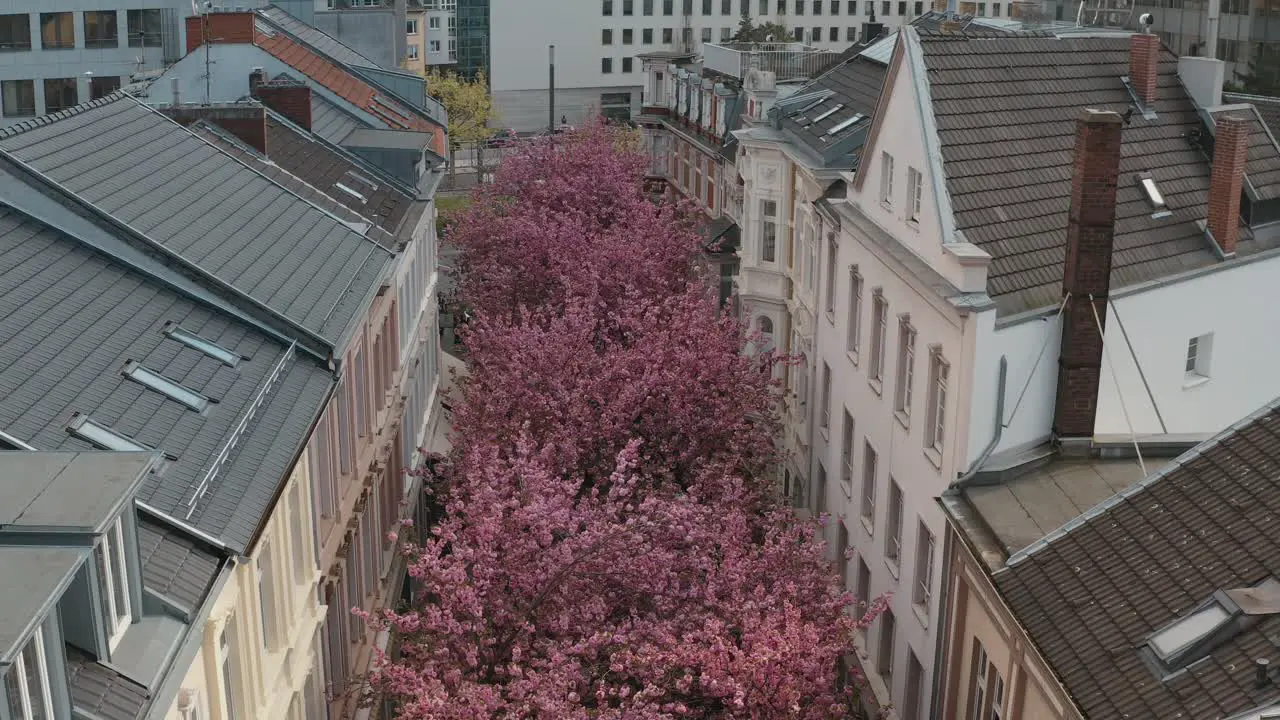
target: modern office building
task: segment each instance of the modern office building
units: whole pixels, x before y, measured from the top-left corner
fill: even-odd
[[[457,0],[456,12],[458,31],[458,52],[454,69],[462,76],[473,78],[480,72],[489,75],[489,62],[490,0]]]
[[[609,107],[628,107],[632,116],[639,113],[644,77],[639,56],[668,51],[705,55],[704,47],[729,44],[744,16],[756,24],[775,23],[787,26],[788,36],[775,38],[776,42],[798,42],[817,51],[841,52],[860,39],[864,23],[876,21],[891,29],[924,13],[931,5],[923,0],[563,0],[535,3],[524,0],[491,0],[489,76],[498,122],[521,131],[545,129],[549,121],[549,45],[556,45],[555,116],[575,125]]]
[[[191,0],[131,0],[127,3],[104,0],[71,4],[62,0],[9,0],[0,8],[0,125],[9,125],[15,120],[54,112],[103,96],[127,84],[131,75],[148,70],[155,70],[181,57],[186,50],[182,19],[191,12]]]

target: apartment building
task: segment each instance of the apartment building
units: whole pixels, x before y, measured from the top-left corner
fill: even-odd
[[[517,0],[491,0],[489,77],[499,123],[523,131],[546,129],[549,98],[548,45],[556,47],[555,114],[576,125],[589,116],[612,113],[632,117],[641,111],[645,84],[642,56],[671,52],[712,57],[706,46],[728,44],[744,16],[756,23],[773,22],[787,26],[793,36],[775,41],[799,43],[785,50],[794,53],[803,47],[816,51],[841,52],[862,37],[865,23],[894,27],[928,10],[927,3],[832,0],[570,0],[535,5]]]
[[[1111,293],[1096,319],[1106,330],[1109,380],[1098,389],[1097,435],[1212,433],[1248,411],[1258,394],[1234,378],[1267,376],[1249,355],[1218,356],[1219,342],[1245,342],[1235,315],[1224,325],[1220,313],[1236,307],[1224,294],[1270,272],[1276,239],[1264,223],[1238,228],[1233,219],[1270,213],[1275,147],[1253,106],[1222,105],[1219,64],[1202,58],[1175,59],[1150,36],[1003,38],[992,28],[927,30],[909,26],[893,38],[848,56],[840,67],[767,107],[762,121],[737,132],[742,147],[736,165],[745,183],[741,291],[770,296],[765,278],[784,277],[772,302],[754,302],[758,327],[792,323],[793,346],[805,355],[790,390],[810,410],[787,419],[797,446],[811,448],[809,464],[787,468],[810,509],[832,514],[827,533],[835,557],[852,556],[840,571],[860,598],[893,592],[891,608],[860,641],[860,660],[880,701],[891,701],[899,718],[927,717],[936,710],[934,687],[944,599],[944,518],[933,500],[955,482],[995,459],[1073,437],[1055,419],[1057,337],[1073,315],[1062,295],[1075,116],[1082,107],[1129,107]],[[813,353],[804,346],[806,312],[813,312]],[[1247,143],[1247,155],[1219,151],[1227,141]],[[792,224],[791,240],[779,248],[781,224]],[[1225,112],[1240,112],[1241,127],[1222,121]]]
[[[191,10],[191,0],[141,0],[122,2],[69,3],[45,0],[17,0],[5,3],[0,18],[0,125],[57,111],[104,96],[128,84],[131,75],[160,68],[182,56],[186,42],[182,20]]]
[[[438,411],[441,358],[439,348],[434,195],[446,145],[444,110],[425,96],[420,77],[401,94],[377,81],[398,82],[401,74],[357,65],[359,54],[313,29],[290,27],[268,10],[212,13],[205,18],[226,40],[210,49],[218,62],[208,80],[210,107],[161,107],[220,148],[358,229],[373,245],[392,254],[393,261],[363,321],[334,347],[333,358],[342,370],[338,386],[311,439],[307,454],[314,474],[315,540],[321,573],[317,590],[327,610],[321,642],[326,687],[333,717],[357,712],[353,688],[377,649],[386,649],[387,636],[374,637],[350,611],[354,606],[373,611],[398,602],[405,587],[405,565],[388,533],[418,512],[419,486],[405,474],[422,460],[418,448],[431,446],[444,432]],[[202,50],[173,65],[155,84],[148,102],[165,103],[163,88],[177,87],[180,97],[199,97],[206,85]],[[266,107],[264,122],[227,117],[224,105],[243,106],[247,96]]]

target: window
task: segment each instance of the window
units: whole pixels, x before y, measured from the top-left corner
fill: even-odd
[[[419,59],[420,53],[419,46],[415,44],[411,44],[407,46],[407,55],[408,59],[414,60]]]
[[[622,12],[623,16],[634,16],[634,0],[622,0]]]
[[[892,205],[893,190],[894,160],[892,156],[886,152],[882,152],[881,175],[881,202],[887,205]]]
[[[918,17],[923,14],[923,1],[917,0],[914,4],[914,15]],[[997,17],[998,15],[998,5],[996,6],[997,10]]]
[[[662,31],[662,43],[668,45],[673,43],[673,28],[664,28]]]
[[[236,637],[236,628],[235,619],[232,615],[227,621],[219,638],[219,664],[221,669],[223,690],[223,710],[227,720],[235,720],[237,716],[235,698],[242,696],[239,687],[240,683],[236,665],[238,650],[238,641]]]
[[[733,33],[733,29],[726,27],[722,27],[720,34],[720,42],[726,42],[730,41]]]
[[[821,429],[828,430],[830,425],[830,412],[831,390],[832,383],[830,367],[824,361],[822,369],[823,373],[822,382]]]
[[[864,558],[859,557],[857,565],[858,568],[856,578],[854,593],[856,601],[864,606],[870,601],[871,593],[871,576],[869,568],[865,562]],[[867,629],[865,626],[859,630],[865,640]],[[858,614],[859,618],[866,612]]]
[[[822,15],[824,7],[824,0],[813,0],[813,15]]]
[[[853,357],[856,365],[856,355],[859,351],[860,339],[860,321],[862,286],[862,279],[856,266],[851,266],[850,271],[850,290],[846,349]]]
[[[919,720],[920,716],[921,696],[923,688],[923,668],[914,651],[909,649],[905,699],[901,720]]]
[[[40,13],[42,49],[69,49],[75,47],[73,12],[68,12]]]
[[[801,27],[797,27],[793,29],[793,34],[795,41],[799,42],[803,41],[804,29]]]
[[[623,57],[622,60],[622,64],[621,71],[624,73],[629,73],[633,72],[633,57]]]
[[[605,74],[609,74],[613,72],[612,58],[603,58],[601,62],[601,72]]]
[[[2,14],[0,18],[0,51],[25,50],[31,49],[31,37],[29,16],[25,14]]]
[[[988,671],[989,663],[985,649],[975,637],[971,672],[972,676],[970,702],[970,720],[983,720],[986,703],[988,680]]]
[[[828,238],[828,261],[826,269],[825,308],[827,313],[834,315],[836,291],[835,292],[836,276],[837,246],[834,236]]]
[[[825,468],[819,461],[817,471],[817,478],[815,486],[815,515],[821,515],[827,512],[826,504],[827,498],[827,476]]]
[[[275,621],[275,596],[273,588],[273,561],[269,542],[263,542],[256,561],[257,582],[260,605],[260,616],[262,639],[265,648],[270,651],[275,645],[274,629]]]
[[[864,452],[861,516],[867,527],[869,533],[874,532],[878,457],[875,450],[869,441],[865,441]]]
[[[923,520],[919,520],[917,531],[917,539],[915,565],[915,580],[913,588],[913,603],[921,608],[927,617],[929,611],[932,594],[932,581],[935,545],[935,539]]]
[[[120,89],[121,84],[119,76],[104,76],[90,78],[90,99],[95,100],[106,96]]]
[[[930,355],[930,395],[928,399],[927,426],[925,432],[925,447],[940,454],[943,448],[945,433],[945,416],[947,404],[947,385],[949,370],[949,365],[943,357],[940,348],[933,348]]]
[[[95,548],[95,552],[101,584],[102,613],[105,619],[110,648],[114,649],[132,622],[131,607],[123,530],[123,519],[118,517]]]
[[[992,8],[992,17],[1001,17],[1001,5],[998,3],[993,3]],[[921,14],[919,11],[921,5],[920,1],[916,3],[917,11],[917,15]]]
[[[34,80],[5,80],[0,83],[0,96],[2,96],[2,109],[4,117],[27,117],[36,115],[36,107],[34,85]]]
[[[903,498],[901,489],[894,479],[890,476],[888,514],[887,519],[888,525],[886,537],[885,553],[886,557],[895,567],[900,565],[901,555],[901,542],[903,518]]]
[[[428,18],[428,25],[429,29],[436,30],[440,29],[440,16],[433,16]]]
[[[607,16],[613,16],[613,0],[602,0],[602,15]]]
[[[441,52],[441,41],[437,40],[428,40],[428,49],[429,53],[437,53]]]
[[[899,0],[897,7],[899,17],[900,16],[905,16],[907,11],[907,4],[905,0]]]
[[[875,290],[873,294],[872,316],[871,359],[868,373],[870,379],[878,383],[882,381],[885,352],[885,345],[887,329],[888,306],[880,290]]]
[[[628,45],[633,44],[634,40],[634,31],[631,29],[624,29],[622,32],[622,43]]]
[[[712,41],[712,28],[708,27],[701,28],[700,36],[703,43],[708,43]]]
[[[847,14],[850,16],[856,16],[857,0],[847,0]]]
[[[896,641],[896,620],[891,609],[886,608],[880,618],[880,634],[878,646],[877,671],[885,678],[886,684],[890,684],[893,670],[895,645]]]
[[[905,418],[910,418],[912,400],[914,369],[914,347],[917,333],[910,323],[909,317],[905,315],[900,318],[899,327],[899,344],[898,353],[897,384],[895,402],[895,410]]]
[[[884,0],[881,4],[881,15],[885,17],[889,16],[891,13],[891,4],[890,0]]]
[[[5,679],[9,690],[7,701],[10,718],[14,720],[48,720],[54,716],[47,656],[44,645],[43,628],[41,624],[10,666]]]
[[[144,10],[127,10],[128,40],[129,47],[162,47],[162,11],[158,9],[146,9]]]
[[[765,200],[762,204],[762,237],[761,260],[765,262],[776,262],[777,220],[777,201]]]
[[[152,390],[180,403],[197,412],[203,411],[209,404],[208,398],[197,392],[165,377],[133,361],[128,361],[122,374]]]
[[[642,43],[646,45],[651,45],[654,41],[654,33],[652,28],[646,28],[642,30]]]
[[[991,669],[992,681],[991,706],[988,716],[988,720],[1001,720],[1003,716],[1004,684],[1003,680],[999,672]]]
[[[674,0],[663,0],[663,16],[669,16],[673,15],[673,8]]]
[[[306,499],[303,493],[303,486],[301,482],[295,482],[292,489],[292,511],[290,521],[290,535],[291,552],[294,568],[294,576],[297,582],[309,584],[311,576],[314,570],[314,562],[309,561],[306,543],[306,531],[305,522]]]
[[[840,34],[839,28],[835,26],[831,26],[829,29],[828,38],[830,42],[838,42]]]
[[[853,446],[855,430],[855,423],[849,411],[845,408],[842,419],[841,452],[841,479],[843,488],[848,496],[852,496],[853,480]]]
[[[701,15],[708,16],[712,14],[712,0],[702,0],[702,10]]]
[[[721,0],[721,15],[732,15],[732,0]]]
[[[977,5],[977,14],[980,18],[986,16],[986,2],[978,2]]]
[[[850,539],[848,530],[843,521],[838,522],[838,531],[837,554],[836,561],[838,568],[838,572],[840,579],[840,587],[841,591],[847,590],[848,584],[848,577],[849,555],[851,551]]]
[[[415,18],[406,20],[406,33],[409,35],[415,35],[419,34],[419,20]]]
[[[922,200],[922,176],[920,172],[914,168],[908,167],[908,183],[907,220],[913,222],[918,222],[920,216]]]
[[[612,45],[613,41],[613,33],[612,29],[602,29],[602,44],[607,46],[608,45]]]
[[[645,16],[652,16],[654,13],[654,0],[642,0],[642,14]]]
[[[71,434],[100,448],[106,450],[129,452],[153,452],[154,450],[91,420],[87,415],[75,413],[67,429]]]
[[[758,15],[768,15],[768,0],[759,0]]]
[[[75,106],[78,102],[78,84],[76,78],[50,78],[44,80],[45,102],[45,114],[51,114]]]
[[[1191,338],[1188,342],[1185,366],[1185,374],[1187,382],[1196,383],[1210,378],[1210,360],[1212,345],[1212,333]]]
[[[805,15],[805,0],[796,0],[795,5],[795,15]]]

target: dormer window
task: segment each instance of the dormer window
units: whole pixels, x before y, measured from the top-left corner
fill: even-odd
[[[1140,175],[1137,178],[1139,184],[1152,208],[1152,218],[1168,217],[1172,214],[1167,207],[1165,199],[1154,178],[1149,173]]]
[[[110,648],[114,649],[132,622],[132,615],[124,540],[123,519],[118,517],[102,537],[95,549],[95,556],[100,578],[100,597]]]
[[[37,629],[5,674],[5,682],[9,717],[15,720],[43,720],[53,717],[53,708],[48,659],[41,629]]]

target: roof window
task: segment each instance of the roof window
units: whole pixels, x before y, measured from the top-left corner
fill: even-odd
[[[67,429],[71,434],[104,450],[131,452],[153,452],[153,449],[143,445],[92,420],[86,415],[79,413],[75,413]]]
[[[1146,197],[1151,205],[1153,212],[1152,217],[1166,217],[1172,214],[1167,207],[1165,199],[1154,179],[1149,173],[1145,173],[1136,177]]]
[[[362,204],[366,203],[367,201],[366,197],[362,194],[351,188],[341,182],[335,182],[334,187],[357,200]]]
[[[1280,614],[1280,580],[1269,577],[1254,585],[1233,589],[1215,591],[1205,602],[1151,634],[1147,639],[1146,646],[1162,673],[1174,673],[1206,657],[1218,646],[1250,628],[1264,616]]]
[[[843,108],[844,104],[837,104],[837,105],[825,111],[813,119],[812,123],[817,123],[826,119]]]
[[[171,325],[164,331],[166,336],[223,363],[230,367],[235,367],[243,357],[178,326]]]
[[[825,137],[830,137],[836,135],[854,125],[865,116],[859,113],[839,123],[831,128],[825,133]]]
[[[343,178],[347,180],[349,185],[362,185],[366,187],[370,194],[378,189],[378,185],[372,180],[354,171],[347,171]]]
[[[127,377],[143,385],[180,403],[197,412],[201,412],[209,405],[209,399],[201,394],[163,376],[131,360],[126,365],[123,374]]]
[[[1229,620],[1232,615],[1218,603],[1212,603],[1182,618],[1153,635],[1148,642],[1161,660],[1166,660],[1198,641]]]

